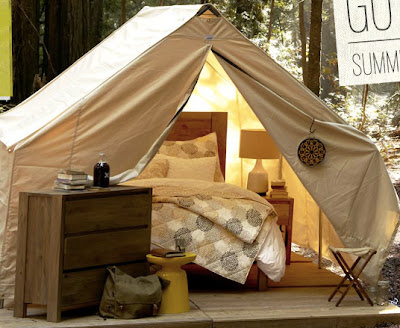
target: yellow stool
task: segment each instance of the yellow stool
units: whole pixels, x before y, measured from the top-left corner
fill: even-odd
[[[185,253],[185,256],[181,257],[166,258],[154,256],[150,254],[147,255],[147,260],[151,263],[159,265],[163,268],[157,272],[158,276],[170,281],[169,286],[163,290],[161,307],[158,313],[181,313],[190,311],[190,305],[187,280],[186,272],[180,268],[181,266],[193,261],[196,257],[196,254],[192,253]]]

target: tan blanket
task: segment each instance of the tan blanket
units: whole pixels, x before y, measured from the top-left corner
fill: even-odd
[[[153,187],[152,239],[152,243],[162,247],[174,249],[177,239],[184,243],[187,251],[191,251],[197,254],[196,263],[222,276],[240,283],[244,283],[253,262],[271,226],[277,219],[276,213],[268,202],[263,198],[245,189],[230,184],[191,180],[165,179],[146,179],[142,180],[132,180],[124,184]]]

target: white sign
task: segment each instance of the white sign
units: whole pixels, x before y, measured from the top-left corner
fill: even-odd
[[[334,0],[334,6],[336,37],[339,71],[339,79],[340,85],[354,85],[393,82],[400,82],[400,0]]]

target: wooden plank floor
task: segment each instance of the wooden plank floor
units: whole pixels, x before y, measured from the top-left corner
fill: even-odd
[[[28,318],[13,318],[13,310],[0,309],[0,328],[51,328],[55,327],[66,328],[85,328],[94,327],[98,328],[102,327],[113,328],[119,327],[124,328],[138,327],[155,328],[208,328],[212,327],[211,320],[204,312],[200,310],[192,303],[190,312],[178,314],[159,315],[155,317],[137,319],[133,320],[111,319],[104,319],[95,314],[97,309],[91,309],[70,311],[62,313],[62,321],[58,323],[46,322],[45,309],[36,307],[32,308],[28,308]]]
[[[316,287],[337,286],[342,278],[339,276],[327,270],[323,269],[319,269],[317,264],[313,263],[310,259],[303,257],[295,253],[292,253],[291,260],[291,265],[286,266],[286,270],[285,275],[280,282],[275,282],[271,280],[268,280],[268,287],[305,287],[318,286]]]
[[[350,295],[345,298],[340,307],[335,307],[334,303],[326,301],[333,288],[327,287],[290,287],[286,288],[272,288],[265,292],[246,291],[224,292],[190,292],[192,307],[190,312],[181,314],[160,315],[156,317],[131,320],[121,320],[109,319],[105,320],[89,311],[71,311],[62,314],[63,321],[59,323],[50,323],[45,321],[45,310],[40,308],[28,308],[28,318],[14,318],[11,310],[0,309],[0,328],[48,328],[52,327],[73,328],[105,327],[110,328],[120,327],[125,328],[145,327],[166,328],[179,327],[208,328],[214,327],[221,328],[254,328],[258,327],[281,328],[307,328],[311,327],[332,328],[361,328],[387,322],[400,324],[400,308],[392,305],[386,307],[370,306],[365,302],[360,301],[357,295]]]
[[[319,269],[317,264],[313,263],[310,259],[301,256],[295,253],[292,253],[290,265],[286,266],[286,271],[284,276],[279,283],[268,279],[268,287],[274,288],[277,287],[302,287],[311,286],[318,287],[337,286],[342,278],[339,276],[325,269]],[[221,290],[236,290],[253,288],[257,288],[257,274],[256,266],[254,265],[250,272],[248,279],[245,286],[239,284],[216,275],[203,268],[196,266],[193,270],[190,266],[186,267],[188,274],[189,287],[192,289]]]
[[[12,310],[0,309],[0,328],[47,328],[51,327],[74,328],[98,327],[115,328],[145,327],[166,328],[179,327],[208,328],[214,327],[223,328],[254,328],[258,327],[281,328],[307,328],[311,327],[332,328],[362,328],[382,323],[395,323],[400,324],[400,308],[392,305],[386,307],[370,306],[366,301],[362,302],[355,293],[348,294],[339,307],[335,307],[335,303],[326,301],[334,287],[286,287],[292,285],[308,284],[307,279],[311,274],[313,280],[320,284],[335,285],[338,277],[319,269],[308,260],[294,255],[292,264],[287,267],[287,273],[281,283],[277,283],[265,292],[259,292],[249,289],[234,289],[235,285],[228,285],[232,288],[228,290],[223,285],[219,284],[222,288],[218,291],[211,285],[203,285],[202,291],[190,291],[191,311],[187,313],[179,314],[160,315],[156,317],[131,320],[117,320],[111,319],[105,320],[94,314],[97,309],[88,309],[63,312],[62,317],[63,321],[59,323],[50,323],[45,321],[45,309],[38,307],[28,307],[28,318],[14,318]],[[318,273],[323,277],[318,279]]]
[[[373,326],[379,323],[388,322],[400,323],[400,308],[393,305],[385,307],[371,306],[367,303],[359,300],[357,295],[352,294],[345,298],[340,307],[335,307],[335,303],[326,301],[333,289],[329,287],[307,287],[289,288],[272,288],[265,292],[237,292],[203,293],[191,293],[191,300],[214,322],[212,327],[225,328],[253,328],[257,327],[280,328],[307,328],[311,327],[332,328],[344,327],[353,328]]]

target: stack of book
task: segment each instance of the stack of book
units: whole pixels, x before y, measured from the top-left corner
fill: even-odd
[[[54,182],[53,189],[58,190],[83,190],[89,185],[88,180],[88,175],[84,171],[72,169],[66,169],[57,174],[57,178]]]
[[[168,249],[162,248],[156,248],[151,250],[151,255],[159,257],[171,258],[174,257],[184,257],[185,255],[185,253],[180,251],[176,251]]]
[[[286,198],[288,197],[288,193],[285,185],[285,181],[283,180],[278,180],[276,181],[271,181],[271,188],[270,197],[273,198]]]

